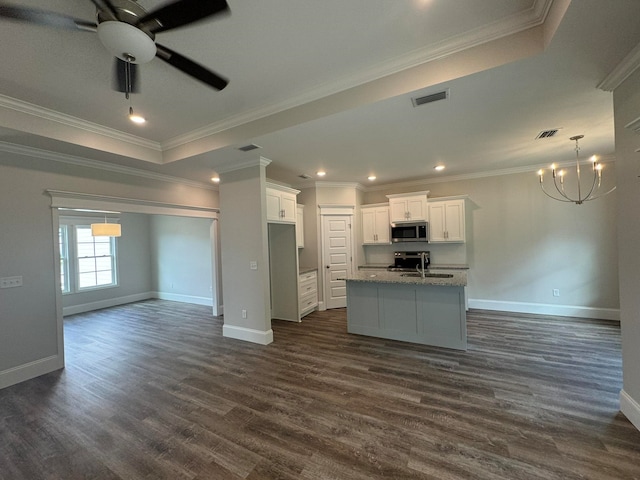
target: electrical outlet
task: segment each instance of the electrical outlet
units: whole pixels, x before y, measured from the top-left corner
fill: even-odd
[[[13,276],[11,277],[6,277],[0,278],[0,288],[5,289],[3,288],[8,288],[21,287],[23,284],[23,277],[21,276]]]
[[[247,310],[245,309],[243,309],[241,313],[242,313],[242,318],[245,319],[247,318]]]
[[[250,261],[250,269],[253,270],[257,270],[258,266],[257,268],[257,261]]]
[[[553,289],[553,295],[554,297],[558,297],[560,296],[560,292],[559,289]]]

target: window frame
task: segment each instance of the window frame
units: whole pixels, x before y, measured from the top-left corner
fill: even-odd
[[[61,241],[66,239],[67,259],[67,274],[68,290],[64,291],[61,284],[61,291],[63,295],[75,294],[118,287],[119,286],[118,263],[118,252],[116,237],[109,237],[109,255],[95,255],[96,244],[94,239],[93,246],[93,256],[79,256],[78,233],[79,228],[86,229],[90,229],[91,223],[101,223],[105,221],[104,217],[78,217],[70,216],[68,217],[60,217],[59,226],[66,231],[66,238],[61,237]],[[95,285],[80,287],[80,274],[88,272],[80,272],[80,261],[84,258],[91,258],[95,259],[109,257],[111,266],[111,276],[112,282],[107,284]],[[114,218],[109,217],[110,222],[119,222],[119,218]],[[94,269],[94,274],[100,270]],[[62,253],[63,245],[60,248]]]

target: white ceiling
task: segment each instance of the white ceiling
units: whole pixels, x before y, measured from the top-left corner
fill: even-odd
[[[640,3],[636,0],[371,0],[228,0],[232,15],[158,35],[157,41],[231,79],[227,88],[218,93],[156,59],[141,67],[141,93],[131,96],[134,109],[149,119],[141,128],[127,121],[128,103],[122,94],[111,90],[112,59],[93,33],[65,31],[6,21],[0,22],[0,151],[22,146],[204,182],[220,167],[262,156],[271,160],[268,177],[299,186],[298,174],[327,170],[326,181],[367,183],[366,177],[373,172],[381,184],[435,176],[433,166],[442,162],[447,168],[441,175],[464,175],[490,171],[535,170],[540,165],[574,158],[571,135],[584,134],[583,152],[614,156],[612,94],[596,87],[640,41]],[[51,10],[91,21],[96,10],[90,0],[21,0],[15,4]],[[410,98],[448,89],[449,99],[414,108]],[[541,130],[560,128],[554,139],[533,140]],[[238,147],[252,142],[263,147],[250,153],[239,152]],[[161,3],[156,0],[139,0],[149,10]]]

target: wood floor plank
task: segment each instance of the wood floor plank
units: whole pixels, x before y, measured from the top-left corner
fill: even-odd
[[[618,410],[621,375],[620,329],[616,322],[471,310],[468,314],[468,351],[463,352],[347,334],[345,309],[311,313],[300,323],[273,321],[274,344],[263,346],[222,337],[223,319],[211,316],[209,307],[158,300],[150,300],[65,318],[66,369],[0,391],[0,479],[186,479],[190,480],[397,479],[640,480],[640,434]]]

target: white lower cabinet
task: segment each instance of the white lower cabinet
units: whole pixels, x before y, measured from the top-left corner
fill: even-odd
[[[313,270],[299,275],[299,302],[300,318],[314,311],[318,304],[317,277],[317,271]]]

